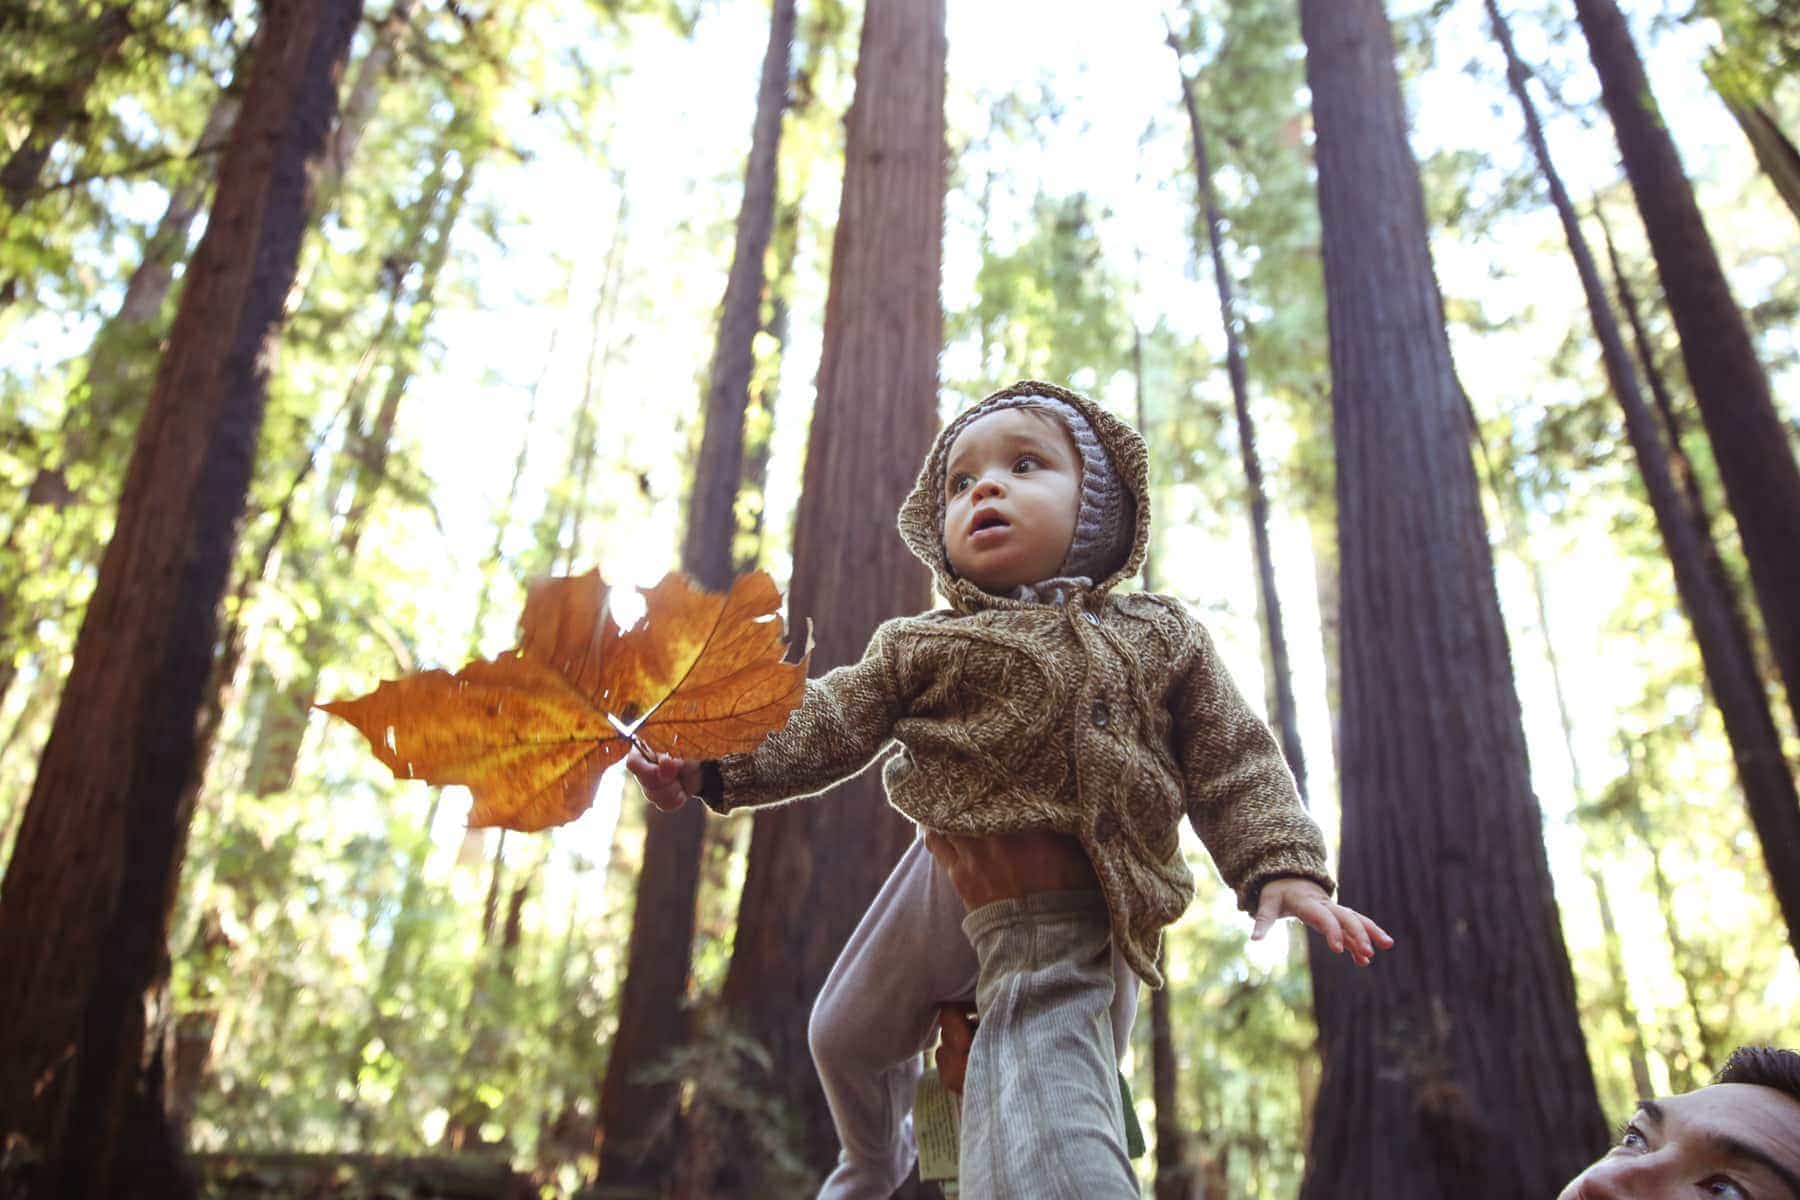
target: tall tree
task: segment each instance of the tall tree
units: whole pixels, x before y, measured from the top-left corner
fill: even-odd
[[[1249,392],[1249,372],[1244,335],[1249,323],[1243,313],[1227,255],[1227,223],[1218,198],[1209,141],[1194,82],[1181,66],[1185,46],[1170,26],[1167,43],[1175,54],[1192,144],[1198,206],[1207,237],[1226,348],[1227,367],[1240,460],[1243,469],[1270,686],[1269,693],[1276,731],[1303,803],[1309,802],[1306,769],[1279,591],[1277,587],[1269,525],[1270,507]],[[1306,938],[1292,947],[1296,968],[1323,952],[1316,942]],[[1201,39],[1200,18],[1190,9],[1189,45]],[[1309,977],[1316,993],[1333,976],[1314,973]],[[1312,1095],[1313,1080],[1305,1079],[1302,1094]]]
[[[937,363],[943,330],[939,291],[945,185],[945,8],[943,0],[871,0],[864,15],[826,309],[819,381],[797,518],[788,614],[796,638],[814,623],[813,668],[820,671],[858,659],[879,622],[929,605],[929,577],[894,532],[894,515],[913,482],[936,425]],[[819,799],[757,814],[723,1008],[770,1058],[766,1085],[803,1125],[805,1164],[820,1175],[836,1157],[836,1141],[807,1047],[807,1020],[813,999],[865,906],[913,834],[911,826],[889,808],[873,770]],[[768,1195],[759,1181],[766,1165],[740,1157],[714,1164],[700,1195]]]
[[[1800,527],[1800,471],[1744,319],[1731,292],[1672,137],[1659,112],[1626,20],[1614,0],[1576,0],[1575,6],[1664,289],[1690,381],[1739,532],[1773,655],[1785,683],[1790,707],[1800,722],[1800,555],[1793,554],[1794,530]]]
[[[1304,800],[1306,796],[1306,771],[1298,726],[1284,626],[1276,583],[1269,527],[1270,508],[1249,394],[1248,364],[1241,332],[1245,324],[1227,260],[1226,222],[1217,197],[1207,135],[1193,80],[1180,70],[1183,101],[1190,128],[1199,209],[1206,232],[1227,352],[1227,371],[1242,465],[1244,469],[1263,623],[1271,670],[1276,726],[1284,754]],[[1177,57],[1178,71],[1184,46],[1171,28],[1167,42]]]
[[[1724,722],[1751,817],[1792,943],[1800,955],[1800,804],[1757,667],[1749,635],[1738,615],[1732,592],[1699,512],[1677,486],[1663,434],[1643,393],[1634,364],[1572,202],[1551,157],[1545,134],[1526,85],[1530,73],[1519,57],[1497,0],[1485,0],[1493,32],[1506,58],[1508,81],[1522,111],[1528,140],[1560,220],[1582,285],[1611,388],[1624,413],[1625,425],[1672,566],[1678,594],[1693,630],[1713,695]]]
[[[1477,1199],[1552,1194],[1605,1144],[1606,1135],[1579,1027],[1571,972],[1558,921],[1471,456],[1466,401],[1451,362],[1416,162],[1409,147],[1391,29],[1379,0],[1302,0],[1301,15],[1314,113],[1332,375],[1342,573],[1342,888],[1349,899],[1389,924],[1399,947],[1374,970],[1360,973],[1328,960],[1316,970],[1335,975],[1319,1015],[1325,1068],[1303,1198],[1457,1195]]]
[[[671,1177],[677,1148],[678,1082],[643,1083],[641,1073],[676,1050],[685,1041],[685,996],[690,968],[706,815],[705,806],[692,802],[673,814],[651,814],[647,824],[617,1025],[601,1090],[599,1176],[608,1185],[655,1186]],[[753,341],[760,327],[765,269],[774,222],[781,132],[787,99],[796,10],[794,0],[773,0],[733,256],[728,273],[704,409],[701,447],[693,478],[682,552],[682,568],[702,586],[724,592],[732,581],[734,543],[738,527],[735,504],[744,470],[745,419],[754,365]]]
[[[127,476],[119,513],[0,897],[0,956],[9,966],[0,982],[0,1134],[21,1139],[43,1157],[23,1194],[72,1198],[116,1195],[127,1177],[140,1195],[178,1194],[182,1189],[163,1127],[160,1052],[146,1047],[143,997],[157,989],[166,965],[166,927],[185,830],[177,815],[194,763],[194,725],[213,662],[217,617],[247,491],[266,392],[265,346],[279,325],[304,229],[309,166],[322,149],[336,106],[336,80],[360,13],[360,0],[271,0],[240,118],[223,162],[206,235],[196,253]]]

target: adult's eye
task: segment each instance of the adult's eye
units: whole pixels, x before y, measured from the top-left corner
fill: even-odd
[[[1641,1150],[1647,1148],[1647,1140],[1642,1130],[1634,1124],[1627,1124],[1621,1132],[1617,1144],[1618,1148],[1632,1150]]]

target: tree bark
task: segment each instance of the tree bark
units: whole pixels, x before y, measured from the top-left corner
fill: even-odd
[[[679,1082],[641,1083],[638,1075],[678,1049],[687,1037],[684,1001],[690,968],[706,809],[691,802],[672,814],[649,813],[618,1019],[600,1095],[599,1179],[607,1185],[653,1187],[671,1178],[679,1145],[678,1120]],[[729,268],[705,403],[701,446],[692,481],[682,553],[682,568],[703,587],[722,592],[731,586],[737,522],[736,503],[744,467],[744,426],[754,364],[753,341],[760,327],[765,266],[774,220],[781,128],[786,107],[795,19],[795,0],[773,0],[733,257]]]
[[[167,962],[166,929],[183,838],[176,811],[194,765],[194,722],[212,666],[221,598],[244,505],[266,393],[266,346],[278,327],[305,225],[308,165],[322,150],[336,104],[335,82],[360,12],[359,0],[273,1],[233,141],[226,152],[206,235],[195,255],[124,487],[120,509],[0,898],[0,1109],[0,1133],[21,1138],[43,1156],[33,1177],[17,1184],[24,1194],[69,1198],[116,1195],[126,1178],[137,1195],[186,1194],[161,1110],[161,1055],[145,1045],[144,996],[157,990]]]
[[[1329,516],[1309,516],[1308,525],[1314,560],[1315,591],[1320,621],[1320,635],[1323,654],[1326,696],[1329,711],[1333,762],[1341,765],[1342,710],[1341,705],[1341,616],[1342,610],[1340,556],[1334,519]]]
[[[1546,182],[1579,275],[1612,391],[1623,410],[1626,427],[1674,575],[1677,593],[1695,636],[1713,697],[1723,719],[1751,819],[1795,953],[1800,956],[1800,802],[1760,676],[1747,629],[1740,622],[1729,585],[1700,517],[1676,484],[1661,431],[1643,395],[1634,366],[1573,205],[1550,156],[1544,133],[1526,86],[1529,71],[1520,60],[1496,0],[1485,0],[1494,35],[1507,59],[1509,82],[1523,114],[1528,140]]]
[[[1706,536],[1705,545],[1716,561],[1717,546],[1711,535],[1714,525],[1712,514],[1685,448],[1685,424],[1677,411],[1665,377],[1657,362],[1656,348],[1644,323],[1634,288],[1629,279],[1602,208],[1597,203],[1592,211],[1601,230],[1620,307],[1632,332],[1636,360],[1652,396],[1669,452],[1671,468],[1687,500],[1688,505]],[[1741,605],[1741,598],[1733,587],[1734,606]],[[1739,620],[1746,620],[1739,606]]]
[[[858,660],[880,621],[929,606],[930,578],[894,533],[894,515],[913,482],[936,426],[937,362],[943,333],[939,289],[946,176],[944,111],[945,11],[943,0],[872,0],[865,12],[853,102],[847,120],[846,162],[825,319],[822,359],[797,521],[788,617],[796,640],[815,618],[814,672]],[[807,1165],[821,1174],[836,1159],[836,1140],[808,1052],[806,1029],[811,1002],[865,906],[915,831],[887,806],[875,771],[868,771],[822,798],[757,814],[723,1009],[769,1053],[772,1065],[765,1086],[802,1122]],[[738,1158],[709,1164],[697,1192],[711,1196],[758,1196],[765,1164]]]
[[[1790,705],[1800,721],[1800,556],[1793,552],[1795,529],[1800,528],[1800,471],[1741,311],[1736,305],[1672,138],[1658,111],[1625,19],[1614,0],[1576,0],[1576,7],[1621,152],[1680,340],[1688,375],[1740,535],[1771,649],[1787,690]],[[1784,885],[1800,890],[1800,878]]]
[[[1470,450],[1465,398],[1451,363],[1416,163],[1411,155],[1390,27],[1378,0],[1303,0],[1301,10],[1315,123],[1331,360],[1342,573],[1342,839],[1340,883],[1347,900],[1387,924],[1398,945],[1374,970],[1360,973],[1332,955],[1314,969],[1330,979],[1331,1004],[1319,1009],[1324,1073],[1303,1193],[1305,1199],[1452,1195],[1477,1200],[1553,1194],[1607,1144],[1550,880]]]

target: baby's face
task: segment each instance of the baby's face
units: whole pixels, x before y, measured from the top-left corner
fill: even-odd
[[[1082,464],[1072,438],[1059,420],[1043,410],[1010,408],[981,417],[964,428],[948,451],[943,541],[955,572],[984,590],[998,594],[1054,576],[1066,558],[1073,538],[1080,504]]]

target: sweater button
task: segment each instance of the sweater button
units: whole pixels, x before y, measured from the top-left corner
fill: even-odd
[[[1097,817],[1094,830],[1095,841],[1102,843],[1108,843],[1116,836],[1119,830],[1118,822],[1110,811],[1101,811]]]
[[[1090,610],[1084,610],[1082,616],[1092,625],[1097,627],[1101,624],[1098,616]]]
[[[1092,709],[1092,723],[1097,728],[1104,729],[1110,724],[1110,712],[1105,700],[1095,700]]]

